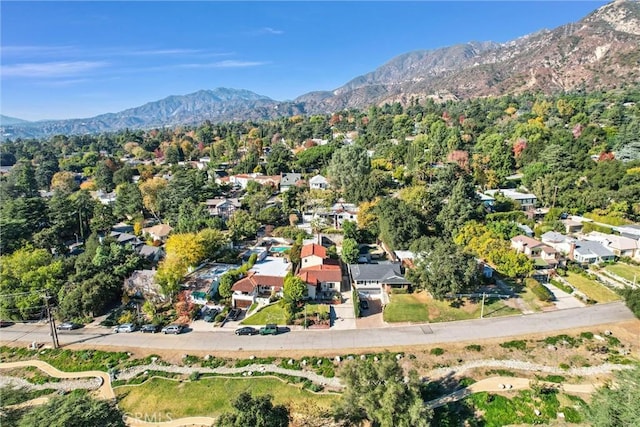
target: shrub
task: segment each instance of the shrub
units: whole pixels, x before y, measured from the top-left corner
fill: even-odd
[[[189,380],[192,381],[197,381],[200,377],[200,373],[196,371],[193,371],[189,376]]]
[[[535,279],[529,278],[525,278],[525,286],[530,289],[537,296],[539,300],[544,301],[552,301],[554,297],[551,291]]]
[[[214,318],[215,322],[223,322],[226,317],[226,315],[222,313],[219,314]]]
[[[465,347],[465,349],[469,351],[473,351],[480,352],[482,349],[482,345],[472,344]]]
[[[437,347],[430,350],[430,354],[434,355],[439,356],[445,353],[445,350],[441,348]]]
[[[593,339],[594,335],[592,332],[588,332],[588,331],[586,332],[582,332],[580,335],[581,338],[589,339]]]
[[[511,340],[513,341],[508,341],[500,344],[500,346],[504,348],[511,349],[526,350],[527,345],[525,341],[523,340]]]
[[[354,313],[356,318],[358,318],[361,316],[360,307],[360,301],[358,293],[355,287],[352,291],[352,298],[354,309]]]

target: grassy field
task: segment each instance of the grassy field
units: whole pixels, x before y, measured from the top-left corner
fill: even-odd
[[[603,303],[621,300],[620,296],[605,286],[593,280],[572,272],[568,272],[566,279],[568,282],[578,290],[583,293],[589,298],[599,303]]]
[[[284,309],[277,303],[264,308],[258,312],[241,322],[241,324],[248,325],[264,325],[268,323],[273,323],[282,325],[286,324],[287,318]],[[310,316],[320,313],[329,313],[329,306],[325,304],[307,304],[307,315]],[[304,309],[302,309],[301,313],[304,313]]]
[[[632,281],[634,280],[634,276],[635,274],[636,283],[640,283],[640,266],[636,266],[622,263],[618,263],[613,265],[606,265],[605,270],[615,274],[627,280]]]
[[[472,319],[480,317],[482,306],[481,301],[472,301],[465,298],[459,307],[453,306],[451,301],[447,300],[442,301],[434,300],[425,293],[417,293],[419,294],[395,295],[391,295],[391,301],[384,311],[384,320],[387,322],[440,322]],[[501,300],[485,300],[484,317],[494,317],[508,315],[521,314],[518,310],[509,307]]]
[[[155,378],[137,386],[122,386],[115,389],[118,399],[118,406],[123,412],[131,414],[168,414],[172,419],[195,416],[216,416],[224,412],[233,410],[231,404],[233,397],[245,391],[251,392],[253,396],[271,394],[276,404],[284,404],[293,408],[298,412],[303,408],[315,408],[330,409],[338,400],[341,396],[333,394],[314,394],[297,386],[287,384],[276,378],[205,378],[192,382],[184,382]]]

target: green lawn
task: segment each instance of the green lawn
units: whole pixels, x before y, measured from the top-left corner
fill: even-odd
[[[275,404],[284,404],[291,407],[295,411],[301,412],[306,408],[316,408],[331,409],[341,396],[334,394],[314,394],[298,386],[287,384],[276,378],[205,378],[192,382],[182,382],[158,378],[154,378],[138,386],[122,386],[115,389],[118,399],[118,406],[123,412],[131,414],[169,414],[172,419],[196,416],[216,416],[224,412],[232,410],[231,402],[233,398],[242,392],[247,391],[256,396],[268,394],[273,395]]]
[[[566,280],[578,290],[583,293],[589,298],[599,303],[603,303],[621,300],[620,296],[605,286],[593,280],[572,272],[568,272]]]
[[[261,310],[242,321],[241,324],[246,325],[264,325],[270,323],[279,324],[281,325],[286,324],[287,317],[283,308],[277,303],[276,303],[261,309]]]
[[[243,321],[241,323],[245,325],[264,325],[268,323],[273,323],[282,325],[286,324],[287,318],[284,309],[277,303],[264,308]],[[307,315],[311,316],[316,314],[327,313],[329,312],[329,306],[325,304],[307,304]],[[300,311],[304,314],[304,308]]]
[[[482,310],[481,301],[472,301],[465,299],[459,307],[451,306],[452,301],[446,300],[440,301],[432,299],[422,292],[418,294],[394,294],[390,296],[391,300],[384,311],[384,320],[391,323],[396,322],[441,322],[479,318]],[[484,310],[484,317],[493,317],[520,314],[520,311],[507,306],[501,299],[486,299]]]
[[[615,274],[627,280],[632,281],[634,280],[634,276],[635,274],[636,283],[640,283],[640,266],[636,266],[622,263],[618,263],[613,265],[606,265],[605,270]]]
[[[424,302],[419,300],[414,294],[392,294],[390,297],[390,303],[385,307],[383,315],[385,322],[425,322],[429,321],[429,311],[427,306]]]

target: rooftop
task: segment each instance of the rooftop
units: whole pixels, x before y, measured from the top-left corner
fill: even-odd
[[[291,269],[291,263],[288,262],[286,258],[282,257],[274,257],[268,256],[262,261],[257,263],[252,267],[251,271],[258,275],[273,276],[284,277]]]
[[[400,271],[400,265],[396,263],[387,263],[383,264],[351,264],[348,266],[354,281],[378,281],[387,284],[409,284],[410,282],[403,277]]]

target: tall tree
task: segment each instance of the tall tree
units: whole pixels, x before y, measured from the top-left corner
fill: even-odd
[[[244,427],[248,426],[259,427],[287,427],[289,424],[289,411],[284,405],[274,405],[270,395],[259,396],[253,397],[249,392],[243,392],[236,397],[232,404],[235,410],[235,413],[226,413],[221,415],[216,422],[216,427]]]
[[[353,185],[357,182],[367,177],[371,169],[371,163],[367,152],[365,148],[357,145],[348,145],[336,151],[333,155],[327,171],[333,187],[343,190]]]
[[[481,205],[480,200],[471,181],[462,175],[457,181],[450,196],[445,205],[438,215],[437,220],[441,223],[444,230],[451,236],[455,235],[458,230],[468,221],[481,217]]]
[[[466,253],[452,241],[439,238],[423,238],[416,241],[410,248],[416,253],[415,268],[409,270],[409,279],[420,288],[428,290],[436,299],[441,299],[450,294],[457,294],[467,290],[471,290],[478,280],[478,268],[474,257]]]
[[[351,361],[344,366],[340,375],[346,385],[340,409],[340,415],[356,423],[362,420],[368,420],[374,425],[382,427],[429,427],[432,414],[425,406],[420,393],[418,375],[414,370],[407,375],[399,364],[393,358],[384,358],[375,364],[372,360],[360,361]]]
[[[285,277],[284,282],[283,293],[285,300],[295,303],[302,301],[307,295],[307,287],[303,280],[300,277],[290,274]]]
[[[357,262],[359,257],[359,245],[357,241],[351,238],[346,238],[343,240],[342,247],[341,258],[344,263],[348,264],[352,264]]]
[[[587,411],[587,418],[594,426],[603,427],[637,426],[640,419],[640,386],[640,366],[637,365],[631,369],[615,372],[613,382],[605,385],[597,390],[593,395]]]

